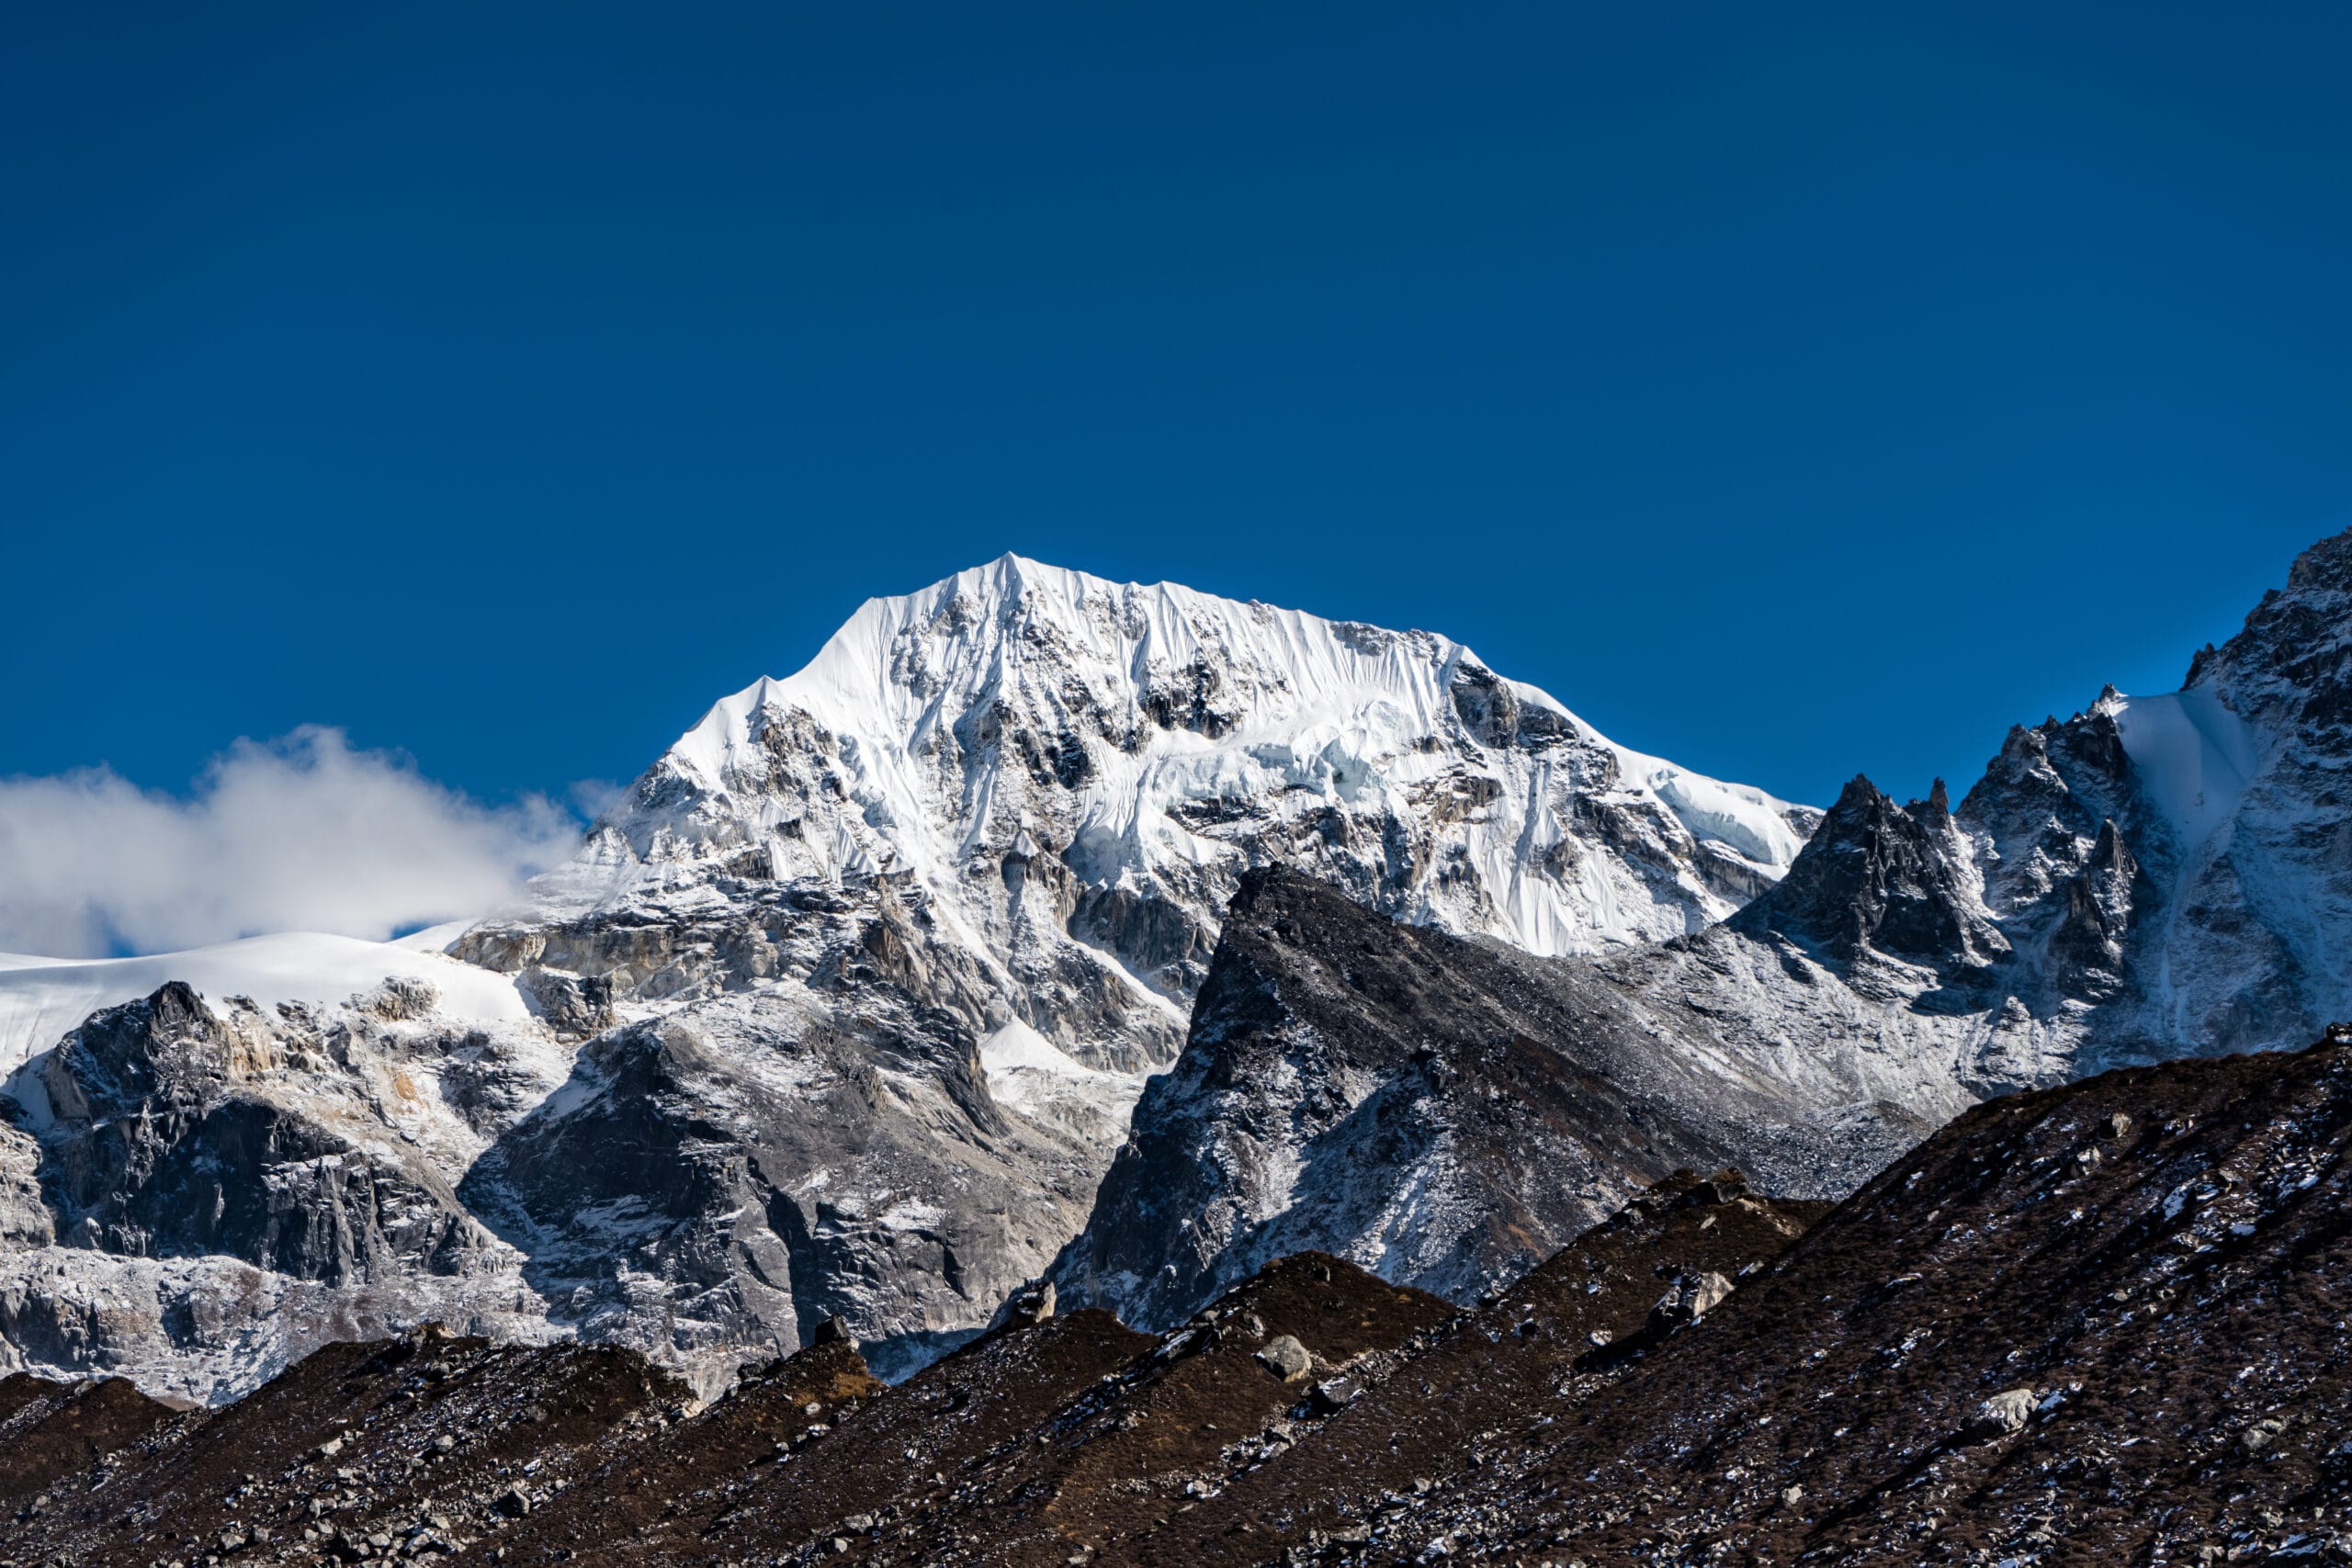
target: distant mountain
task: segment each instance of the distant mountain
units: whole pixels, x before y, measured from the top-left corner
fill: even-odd
[[[909,596],[869,602],[797,676],[761,682],[714,706],[523,905],[454,941],[458,959],[382,949],[390,1002],[347,943],[306,979],[249,947],[97,971],[0,970],[0,1015],[28,1031],[0,1162],[0,1216],[19,1215],[22,1247],[0,1257],[0,1337],[35,1365],[124,1367],[196,1398],[232,1393],[323,1336],[379,1329],[425,1311],[496,1329],[620,1338],[710,1381],[747,1356],[790,1348],[841,1313],[899,1371],[983,1325],[1010,1289],[1044,1269],[1083,1222],[1146,1076],[1175,1058],[1233,892],[1251,868],[1290,866],[1384,914],[1547,955],[1611,951],[1703,929],[1773,882],[1793,860],[1819,814],[1615,746],[1539,690],[1498,676],[1458,643],[1159,587],[1124,586],[1008,557]],[[210,1174],[130,1221],[73,1198],[66,1171],[100,1127],[54,1114],[46,1086],[79,1080],[63,1036],[90,1007],[130,1004],[169,977],[191,981],[186,1027],[158,1032],[130,1012],[86,1026],[153,1059],[169,1094],[127,1089],[138,1166]],[[338,1241],[288,1248],[278,1229],[218,1233],[200,1212],[270,1191],[295,1207],[326,1201],[295,1167],[349,1146],[409,1175],[374,1208],[335,1188]],[[289,1131],[235,1145],[189,1141],[231,1114]]]
[[[1928,798],[1900,806],[1862,777],[1850,782],[1785,874],[1736,914],[1701,932],[1581,958],[1514,960],[1507,988],[1548,1014],[1493,1003],[1493,960],[1428,961],[1429,939],[1394,939],[1384,960],[1364,963],[1354,920],[1292,919],[1231,952],[1248,1003],[1198,1010],[1185,1054],[1147,1093],[1086,1228],[1054,1270],[1066,1294],[1151,1325],[1180,1320],[1265,1258],[1303,1245],[1329,1249],[1390,1279],[1462,1296],[1532,1263],[1633,1189],[1675,1165],[1674,1138],[1697,1134],[1787,1195],[1839,1197],[1899,1149],[1984,1098],[2139,1063],[2299,1045],[2352,1010],[2352,532],[2308,550],[2227,645],[2199,653],[2182,691],[2151,699],[2106,691],[2081,715],[2014,730],[1956,808],[1939,782]],[[1555,1151],[1562,1116],[1480,1066],[1510,1059],[1540,1041],[1555,1091],[1592,1080],[1659,1101],[1640,1117],[1589,1094],[1567,1117],[1578,1156]],[[1515,1154],[1537,1172],[1549,1213],[1532,1224]],[[1420,1008],[1441,1022],[1414,1024],[1419,1058],[1396,1049],[1396,1027]]]
[[[728,697],[650,768],[570,863],[435,953],[297,936],[96,966],[0,958],[0,1365],[131,1371],[152,1391],[208,1401],[237,1393],[316,1345],[440,1318],[511,1341],[573,1336],[637,1347],[708,1393],[747,1360],[794,1349],[839,1315],[894,1377],[979,1331],[1013,1291],[1039,1277],[1150,1326],[1181,1320],[1272,1257],[1312,1247],[1461,1302],[1499,1286],[1676,1165],[1739,1162],[1782,1197],[1831,1199],[1982,1098],[2161,1058],[2299,1043],[2352,1010],[2351,533],[2317,545],[2177,694],[2101,697],[2075,717],[2015,730],[1966,795],[1897,803],[1858,778],[1826,814],[1628,751],[1450,641],[1003,560],[860,611],[799,674]]]

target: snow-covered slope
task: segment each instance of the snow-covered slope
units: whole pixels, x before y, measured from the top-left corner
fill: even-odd
[[[145,997],[168,981],[180,980],[217,1004],[241,996],[270,1010],[286,1002],[325,1009],[378,989],[390,978],[417,981],[434,987],[439,1012],[452,1021],[519,1025],[530,1017],[527,1005],[513,979],[405,942],[381,943],[322,933],[278,933],[186,952],[113,960],[62,960],[0,953],[0,1077],[12,1071],[36,1052],[54,1044],[95,1011]]]
[[[978,935],[1008,942],[1014,920],[992,886],[1007,863],[1057,863],[1082,902],[1112,897],[1173,905],[1194,937],[1207,935],[1240,867],[1280,860],[1313,863],[1395,914],[1547,954],[1589,952],[1699,929],[1771,881],[1798,852],[1817,814],[1614,745],[1538,689],[1498,677],[1460,644],[1156,585],[1118,584],[1009,556],[903,597],[872,600],[794,677],[762,681],[719,703],[653,767],[574,863],[540,880],[540,914],[575,914],[736,871],[834,884],[902,872],[952,902]],[[1184,993],[1206,948],[1137,970],[1168,995]]]
[[[2187,1042],[2206,1052],[2293,1044],[2352,1016],[2352,530],[2315,545],[2294,562],[2285,588],[2269,592],[2228,644],[2199,653],[2183,690],[2165,698],[2121,698],[2114,710],[2120,738],[2158,818],[2135,850],[2146,872],[2145,948],[2133,953],[2134,1029],[2118,1047],[2162,1050],[2166,1042]]]

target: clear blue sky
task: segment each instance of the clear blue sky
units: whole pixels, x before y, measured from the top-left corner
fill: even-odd
[[[797,666],[854,604],[1012,549],[1065,565],[1453,633],[1627,743],[1814,801],[1861,769],[1900,794],[1973,778],[2009,722],[2081,706],[2103,682],[2168,689],[2310,540],[2352,523],[2352,12],[2341,7],[1248,6],[58,6],[18,8],[0,63],[0,775],[107,761],[142,784],[179,787],[232,739],[333,723],[485,798],[632,774],[719,694]]]

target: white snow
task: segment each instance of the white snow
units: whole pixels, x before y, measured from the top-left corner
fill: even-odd
[[[146,997],[168,981],[182,980],[216,1005],[232,996],[246,996],[266,1009],[283,1001],[332,1006],[373,989],[392,976],[426,981],[439,993],[438,1011],[450,1019],[489,1023],[526,1023],[531,1015],[511,978],[432,952],[322,933],[270,934],[181,953],[108,960],[66,960],[0,953],[0,1074],[9,1073],[32,1055],[50,1048],[96,1010]]]
[[[2193,859],[2221,828],[2233,820],[2249,780],[2259,767],[2259,748],[2253,731],[2210,688],[2193,687],[2160,696],[2128,696],[2113,710],[2124,747],[2152,799],[2166,816],[2186,855]]]
[[[1721,782],[1604,740],[1618,755],[1625,778],[1656,792],[1696,839],[1717,841],[1763,868],[1786,868],[1806,841],[1782,815],[1788,805],[1752,786]]]
[[[442,953],[475,922],[470,917],[432,926],[392,940],[390,945],[420,953]]]
[[[1026,1023],[1014,1018],[981,1040],[979,1054],[989,1095],[1001,1105],[1028,1118],[1069,1129],[1080,1129],[1091,1121],[1106,1122],[1113,1129],[1125,1129],[1131,1108],[1142,1091],[1147,1075],[1099,1071],[1073,1059]]]
[[[967,898],[971,857],[1059,851],[1088,882],[1199,885],[1190,868],[1239,865],[1231,838],[1196,824],[1230,803],[1257,807],[1310,834],[1315,814],[1334,806],[1370,829],[1374,859],[1382,819],[1426,821],[1474,883],[1430,878],[1402,914],[1547,954],[1589,952],[1683,933],[1737,907],[1690,876],[1668,887],[1599,840],[1570,803],[1594,792],[1655,819],[1662,835],[1713,842],[1774,879],[1803,845],[1785,802],[1613,744],[1536,687],[1501,682],[1523,707],[1548,709],[1580,747],[1616,758],[1616,782],[1571,777],[1543,750],[1466,739],[1453,707],[1457,673],[1485,666],[1464,646],[1429,632],[1398,633],[1166,585],[1121,584],[1009,556],[905,596],[870,600],[791,678],[765,678],[717,704],[648,776],[671,787],[639,791],[571,863],[535,886],[540,914],[571,914],[696,880],[699,863],[763,846],[783,876],[836,882],[881,869],[910,871],[948,904]],[[797,709],[829,732],[844,799],[803,798],[770,787],[773,761],[759,738],[769,715]],[[1004,732],[1085,746],[1085,771],[1074,785],[1034,784],[1021,758],[994,761],[970,723],[995,709]],[[1216,724],[1155,723],[1154,697],[1186,709],[1197,690],[1216,714]],[[1464,782],[1488,789],[1490,799],[1456,806]],[[1553,856],[1573,836],[1594,852]],[[1667,842],[1653,865],[1682,852]]]

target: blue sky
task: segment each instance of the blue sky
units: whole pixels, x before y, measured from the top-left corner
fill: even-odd
[[[1306,6],[49,6],[18,15],[0,70],[0,522],[11,589],[0,624],[0,776],[107,763],[138,785],[179,790],[233,740],[330,725],[486,802],[634,773],[719,694],[797,666],[863,596],[906,590],[1002,552],[1457,636],[1628,744],[1804,799],[1865,770],[1899,795],[1972,779],[2009,723],[2080,707],[2102,683],[2167,689],[2313,538],[2352,524],[2352,96],[2341,89],[2352,15],[2340,7]]]

